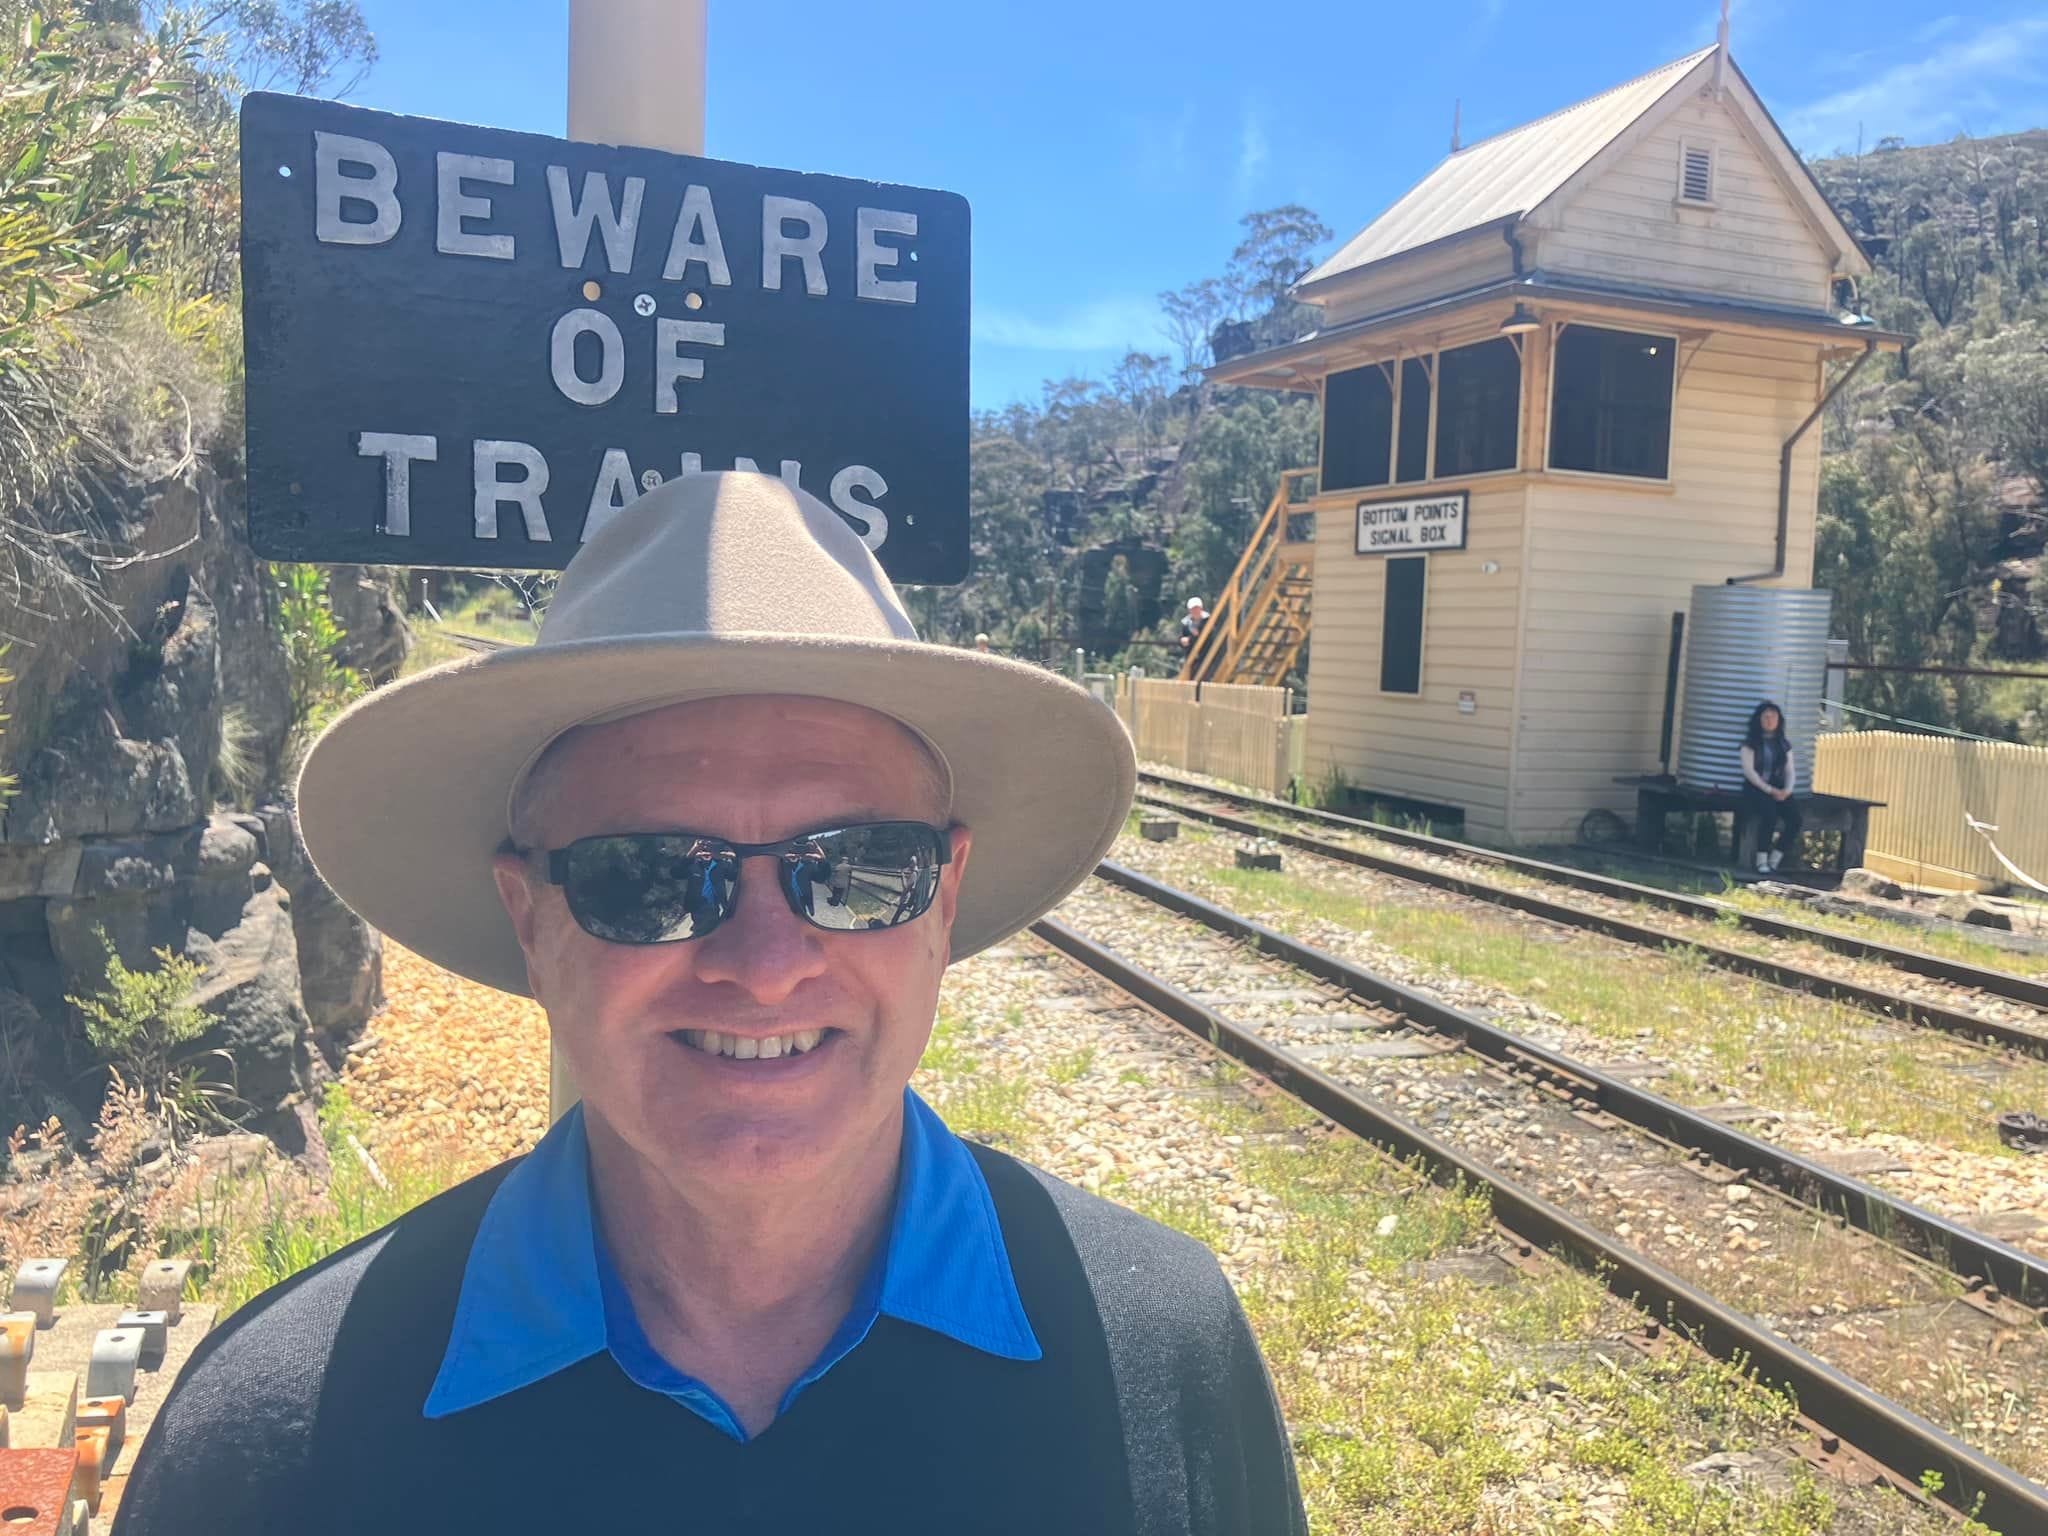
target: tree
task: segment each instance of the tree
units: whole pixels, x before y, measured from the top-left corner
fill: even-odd
[[[1128,557],[1119,553],[1111,560],[1105,576],[1103,595],[1103,630],[1110,639],[1110,650],[1121,649],[1139,625],[1139,593],[1131,574]]]
[[[1112,372],[1111,387],[1122,406],[1127,419],[1136,429],[1142,446],[1149,449],[1163,431],[1166,406],[1172,383],[1172,364],[1170,358],[1135,350],[1126,353]]]
[[[276,89],[343,98],[364,80],[378,58],[376,43],[355,0],[241,0],[233,12],[237,51],[237,75],[249,89]]]
[[[1183,376],[1191,378],[1212,361],[1210,342],[1212,332],[1228,311],[1229,303],[1222,281],[1215,278],[1203,278],[1176,291],[1160,293],[1159,300],[1164,325],[1179,354]]]
[[[1314,266],[1314,251],[1334,233],[1312,211],[1296,203],[1245,214],[1240,221],[1244,234],[1231,255],[1224,281],[1238,318],[1256,319],[1288,300],[1291,287]]]
[[[1248,214],[1240,221],[1244,234],[1233,253],[1224,280],[1237,317],[1250,322],[1254,347],[1282,346],[1314,328],[1318,311],[1291,298],[1291,287],[1312,268],[1316,248],[1332,237],[1332,231],[1307,208],[1292,204]]]
[[[1985,433],[1990,449],[2012,469],[2030,476],[2044,495],[2048,495],[2048,324],[2031,320],[1970,343],[1962,355],[1962,405],[1974,423]]]
[[[1202,595],[1212,602],[1240,556],[1253,528],[1275,493],[1283,471],[1316,463],[1316,408],[1311,401],[1248,390],[1221,409],[1208,412],[1183,452],[1189,460],[1187,509],[1171,553],[1173,578],[1181,595]]]

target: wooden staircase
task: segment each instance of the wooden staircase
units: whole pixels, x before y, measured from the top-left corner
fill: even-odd
[[[1314,555],[1313,512],[1294,503],[1296,485],[1318,473],[1312,468],[1285,471],[1275,494],[1179,673],[1182,681],[1281,685],[1298,663],[1309,636]]]

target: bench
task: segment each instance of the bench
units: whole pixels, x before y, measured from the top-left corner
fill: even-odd
[[[1745,815],[1744,799],[1739,790],[1685,786],[1669,775],[1630,775],[1617,777],[1614,781],[1637,790],[1636,840],[1643,852],[1657,853],[1662,847],[1665,818],[1672,813],[1732,812],[1735,829],[1733,854],[1739,870],[1753,869],[1759,831],[1753,819]],[[1842,835],[1838,872],[1861,865],[1867,845],[1869,812],[1886,802],[1815,792],[1796,793],[1791,801],[1800,814],[1804,831],[1837,831]],[[1796,849],[1791,862],[1798,862]]]

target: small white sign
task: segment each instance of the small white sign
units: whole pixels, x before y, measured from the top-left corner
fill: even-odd
[[[1388,500],[1363,500],[1357,503],[1355,552],[1362,555],[1390,555],[1461,549],[1465,547],[1469,492],[1461,491],[1431,496]]]

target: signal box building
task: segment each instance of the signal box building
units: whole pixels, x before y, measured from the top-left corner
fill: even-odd
[[[1569,838],[1591,809],[1630,810],[1634,797],[1615,777],[1659,768],[1672,614],[1687,610],[1693,586],[1739,580],[1804,588],[1812,579],[1822,398],[1873,353],[1902,343],[1838,305],[1870,265],[1723,45],[1694,54],[1555,114],[1455,152],[1296,287],[1323,315],[1312,336],[1213,368],[1221,383],[1313,394],[1323,415],[1315,495],[1290,506],[1283,486],[1184,676],[1277,682],[1313,632],[1307,778],[1337,769],[1366,792],[1462,811],[1469,834],[1522,841]]]

